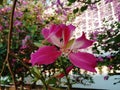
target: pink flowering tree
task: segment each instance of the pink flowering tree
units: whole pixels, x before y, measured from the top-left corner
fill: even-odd
[[[4,4],[0,6],[0,78],[3,77],[7,77],[7,79],[2,81],[1,80],[2,84],[8,84],[12,82],[12,80],[14,80],[18,86],[25,83],[24,78],[28,76],[30,73],[29,67],[32,65],[29,63],[30,59],[30,55],[33,50],[37,49],[36,42],[37,41],[42,39],[42,38],[39,33],[40,33],[41,28],[46,24],[41,17],[41,19],[38,19],[38,15],[42,14],[42,9],[45,8],[40,5],[42,5],[41,2],[37,2],[40,3],[36,5],[34,1],[32,2],[35,4],[30,4],[32,3],[31,1],[23,0],[18,0],[16,4],[16,9],[14,6],[14,14],[13,12],[12,1],[11,4],[7,4],[3,3]],[[7,65],[8,61],[8,57],[9,56],[9,61],[10,61],[9,65]],[[7,55],[9,52],[9,54],[8,56]],[[14,77],[15,79],[15,80],[13,79]],[[6,55],[7,57],[6,59]],[[15,77],[16,76],[18,77]],[[19,79],[20,78],[22,79]]]
[[[75,71],[71,73],[76,73],[80,74],[80,69],[84,69],[84,70],[92,72],[96,72],[95,68],[97,64],[96,59],[94,55],[86,52],[83,52],[84,48],[85,50],[95,42],[92,40],[88,40],[84,32],[83,32],[81,36],[77,38],[74,37],[74,32],[76,27],[71,24],[66,24],[69,23],[67,22],[72,23],[72,21],[77,15],[82,13],[89,8],[93,9],[95,4],[96,3],[100,1],[101,0],[93,0],[95,1],[89,0],[66,0],[65,2],[61,0],[50,0],[50,2],[46,2],[45,0],[38,1],[20,0],[15,0],[10,3],[12,4],[7,4],[3,3],[0,7],[0,62],[0,77],[9,76],[9,78],[8,79],[13,81],[16,90],[17,90],[17,86],[19,86],[26,83],[24,82],[24,78],[30,75],[34,78],[34,83],[38,81],[39,80],[41,80],[43,85],[46,90],[51,89],[55,89],[59,87],[61,87],[62,84],[67,86],[69,90],[72,88],[72,84],[76,83],[79,80],[75,78],[74,82],[72,82],[71,78],[69,73],[72,71]],[[90,77],[86,75],[84,76],[80,75],[80,77],[86,78],[86,77]],[[61,81],[65,76],[65,82],[61,82]],[[2,2],[4,0],[0,0],[0,5]],[[51,11],[53,13],[51,13],[47,11]],[[7,83],[11,83],[8,80]],[[78,4],[75,3],[77,2]]]

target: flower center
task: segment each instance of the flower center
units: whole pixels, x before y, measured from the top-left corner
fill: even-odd
[[[62,52],[62,56],[66,56],[64,57],[68,56],[71,51],[70,49],[62,48],[59,50]]]

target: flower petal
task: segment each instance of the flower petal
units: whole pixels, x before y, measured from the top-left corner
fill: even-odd
[[[71,62],[72,63],[76,66],[83,69],[93,72],[96,72],[95,68],[97,63],[96,61],[96,57],[95,59],[94,55],[87,53],[83,52],[80,52],[76,53],[71,53],[69,54],[69,58]]]
[[[69,27],[68,28],[72,31],[74,31],[76,27],[71,24],[67,26]]]
[[[63,31],[62,30],[63,41],[65,48],[72,35],[74,30],[75,30],[75,26],[74,26],[71,24],[67,26],[64,24],[62,24],[60,25]]]
[[[46,40],[49,40],[47,41],[59,47],[61,46],[60,38],[62,37],[62,32],[59,27],[58,25],[51,25],[50,29],[43,28],[45,29],[42,30],[42,34]]]
[[[51,29],[45,29],[47,28],[42,29],[42,34],[46,40],[49,40],[47,41],[51,42],[50,38],[54,35],[55,35],[55,34],[58,30],[56,26],[57,25],[53,25],[49,28]]]
[[[88,47],[92,45],[94,41],[90,40],[87,39],[84,32],[83,32],[82,36],[80,38],[76,39],[71,47],[71,49],[83,49]]]
[[[66,46],[66,45],[71,37],[73,32],[75,29],[76,28],[72,25],[71,24],[67,26],[68,25],[62,24],[58,24],[60,25],[51,25],[50,29],[44,29],[43,28],[42,33],[45,39],[49,41],[51,43],[59,47]]]
[[[31,54],[31,61],[32,65],[39,64],[39,65],[44,64],[46,65],[49,64],[53,63],[61,54],[61,52],[57,50],[58,49],[54,46],[42,46],[44,47],[40,47],[35,53]]]
[[[42,30],[42,35],[43,35],[46,40],[49,35],[49,30],[45,28]]]

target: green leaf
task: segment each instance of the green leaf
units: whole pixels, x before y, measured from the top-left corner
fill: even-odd
[[[34,44],[38,47],[39,47],[43,44],[40,42],[34,42]]]
[[[51,78],[46,82],[49,84],[56,84],[57,80],[56,78]]]
[[[91,4],[91,0],[88,0],[87,3],[87,4]]]
[[[105,42],[108,43],[114,41],[115,43],[119,43],[120,41],[120,34],[116,36],[117,37],[112,38]]]
[[[36,73],[39,75],[40,73],[39,69],[37,67],[33,67],[33,69],[35,72]]]
[[[36,67],[32,67],[30,71],[31,71],[31,73],[37,78],[35,79],[36,81],[40,79],[40,72],[38,68]]]
[[[79,10],[79,8],[77,8],[73,10],[73,13],[76,14]]]
[[[120,34],[118,35],[114,38],[115,42],[115,43],[119,43],[120,41]]]
[[[29,31],[31,32],[32,36],[32,38],[37,30],[37,26],[35,25],[31,25],[33,26],[28,26]]]
[[[120,23],[117,23],[117,27],[119,30],[120,26]]]
[[[85,6],[82,6],[80,10],[82,11],[80,12],[84,12],[86,9],[87,11],[88,5],[83,5]]]

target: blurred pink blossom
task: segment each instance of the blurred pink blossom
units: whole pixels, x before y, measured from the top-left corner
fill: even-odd
[[[19,2],[23,5],[27,5],[28,4],[27,0],[19,0]]]
[[[109,78],[109,76],[104,76],[104,80],[108,80]]]
[[[112,2],[114,0],[105,0],[105,4]]]
[[[113,66],[111,65],[107,67],[111,70],[112,68],[113,70]]]
[[[23,49],[27,48],[27,43],[30,38],[31,37],[27,35],[25,38],[25,39],[22,40],[22,45],[21,49]]]
[[[97,5],[95,4],[90,4],[89,7],[91,10],[98,10]]]
[[[6,13],[11,10],[11,7],[9,7],[5,6],[5,7],[0,9],[0,14]]]
[[[111,59],[111,55],[108,55],[107,58]]]
[[[114,3],[115,10],[115,14],[118,18],[118,21],[120,21],[120,2],[118,0],[114,0],[113,4]]]
[[[115,9],[117,14],[119,14],[120,12],[120,4],[118,4]]]
[[[97,60],[97,61],[101,61],[100,62],[104,61],[104,60],[102,56],[99,56]]]
[[[93,40],[97,40],[97,37],[99,33],[99,31],[96,31],[92,32],[92,38]]]
[[[22,24],[22,22],[18,20],[17,19],[14,23],[14,26],[21,26]]]
[[[14,13],[14,18],[21,18],[23,16],[23,12],[16,10]]]

